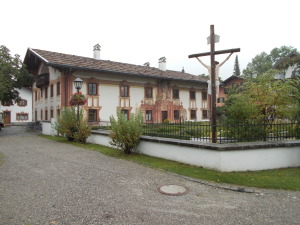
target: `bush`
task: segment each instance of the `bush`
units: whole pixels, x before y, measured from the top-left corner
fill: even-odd
[[[77,118],[77,114],[75,108],[70,108],[66,107],[61,111],[61,115],[58,117],[57,121],[54,126],[54,127],[60,135],[64,136],[70,141],[71,141],[75,140],[79,142],[86,143],[86,138],[90,135],[91,131],[91,127],[87,125],[87,123],[84,117],[84,115],[83,110],[80,110],[80,114],[79,119],[80,117],[80,123],[78,124]]]
[[[122,149],[123,150],[125,154],[130,154],[132,149],[137,146],[140,140],[140,136],[142,135],[143,117],[140,111],[137,115],[131,113],[129,121],[128,119],[127,121],[127,116],[125,116],[122,112],[118,110],[117,113],[117,120],[112,116],[110,117],[111,129],[109,136],[111,139],[110,144],[117,147]]]

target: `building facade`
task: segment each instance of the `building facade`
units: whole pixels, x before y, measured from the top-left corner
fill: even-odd
[[[83,107],[86,113],[88,122],[95,123],[108,122],[110,116],[115,115],[117,108],[129,116],[139,110],[143,113],[145,122],[162,122],[167,119],[171,121],[184,121],[188,120],[197,121],[206,120],[208,107],[207,102],[207,80],[184,72],[171,71],[166,69],[166,60],[164,57],[159,59],[159,68],[150,67],[148,64],[141,66],[104,60],[100,60],[100,45],[94,47],[94,58],[90,58],[71,55],[35,49],[28,49],[25,58],[24,62],[27,66],[28,70],[36,76],[36,81],[33,86],[32,90],[33,98],[33,120],[49,120],[58,116],[62,108],[70,106],[69,101],[71,97],[76,91],[74,84],[74,80],[79,77],[83,80],[83,85],[80,91],[85,95],[87,102]]]
[[[3,120],[5,125],[10,124],[24,123],[31,122],[32,120],[32,93],[31,88],[24,88],[26,87],[19,89],[16,90],[19,92],[19,97],[22,99],[16,103],[12,103],[10,102],[8,103],[2,102],[0,106],[0,110],[3,114]]]
[[[239,86],[243,84],[244,78],[240,77],[241,76],[236,76],[232,75],[220,84],[219,93],[219,95],[217,101],[217,107],[220,107],[224,105],[226,98],[227,100],[227,95],[230,88],[233,88]]]

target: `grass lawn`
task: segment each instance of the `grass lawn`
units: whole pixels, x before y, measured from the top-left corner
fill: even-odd
[[[248,172],[220,172],[189,165],[173,161],[158,158],[140,154],[125,155],[122,151],[112,148],[95,144],[82,144],[74,142],[69,142],[65,139],[67,138],[42,135],[40,136],[56,141],[74,145],[83,148],[100,152],[105,155],[135,162],[153,168],[159,169],[190,177],[220,183],[226,183],[230,184],[272,189],[280,189],[300,191],[300,168],[291,168],[283,169]]]

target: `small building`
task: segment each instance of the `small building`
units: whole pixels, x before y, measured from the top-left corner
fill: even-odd
[[[10,124],[21,124],[29,122],[33,121],[32,120],[32,93],[31,88],[29,88],[23,87],[25,88],[17,89],[18,93],[19,91],[19,97],[22,99],[16,103],[8,102],[2,102],[0,106],[0,110],[3,114],[3,120],[5,125]]]
[[[236,76],[232,75],[220,84],[219,92],[219,96],[217,100],[217,107],[219,107],[223,106],[225,101],[227,97],[228,92],[230,88],[239,86],[243,84],[244,78],[240,77],[241,76]]]
[[[199,76],[195,76],[184,72],[171,71],[166,69],[166,57],[159,58],[159,68],[151,67],[148,62],[143,65],[135,65],[100,59],[100,45],[94,45],[94,58],[84,57],[30,48],[27,51],[24,62],[27,65],[28,71],[36,76],[36,81],[33,86],[32,90],[33,94],[33,120],[49,120],[58,116],[62,108],[71,106],[69,102],[70,98],[76,91],[74,84],[74,80],[79,77],[83,80],[83,85],[80,91],[85,95],[87,102],[83,107],[86,112],[87,120],[92,123],[108,122],[111,115],[116,115],[116,110],[119,109],[129,117],[131,113],[141,110],[144,116],[145,122],[162,122],[167,119],[171,121],[189,120],[196,121],[206,120],[208,118],[207,89],[207,80]]]

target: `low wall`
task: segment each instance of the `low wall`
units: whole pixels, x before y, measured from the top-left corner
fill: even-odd
[[[136,151],[143,154],[171,160],[193,165],[225,172],[238,171],[250,171],[271,169],[293,167],[300,167],[300,141],[264,142],[248,143],[226,144],[201,143],[197,142],[153,137],[149,137],[143,136],[140,143],[135,150]],[[109,143],[108,133],[106,132],[93,131],[91,135],[88,139],[88,142],[112,147]]]
[[[42,121],[42,134],[47,135],[53,136],[58,134],[57,133],[55,129],[54,128],[54,123],[57,121],[53,118],[52,117],[51,121]]]

